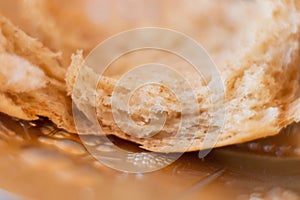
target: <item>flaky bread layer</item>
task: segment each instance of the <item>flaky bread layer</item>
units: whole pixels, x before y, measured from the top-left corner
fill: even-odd
[[[0,16],[0,57],[1,67],[0,75],[1,79],[0,100],[0,112],[25,120],[37,120],[40,116],[47,117],[55,123],[58,127],[66,129],[75,133],[74,124],[72,119],[71,106],[71,99],[66,94],[66,88],[64,78],[66,70],[61,65],[58,58],[59,54],[54,53],[37,40],[29,36],[15,26],[6,18]]]

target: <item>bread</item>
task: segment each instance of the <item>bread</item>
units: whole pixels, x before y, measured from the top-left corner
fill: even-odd
[[[299,114],[300,100],[298,99],[299,77],[299,16],[300,4],[297,0],[265,1],[235,1],[231,0],[215,1],[200,0],[191,4],[179,1],[176,4],[167,0],[161,3],[163,16],[159,19],[159,25],[188,33],[205,47],[219,68],[225,86],[226,96],[224,128],[211,121],[212,103],[209,101],[212,95],[206,86],[211,83],[201,82],[186,63],[163,53],[149,52],[148,57],[142,53],[132,57],[127,57],[114,64],[118,69],[109,70],[97,85],[96,106],[98,119],[106,135],[114,135],[138,143],[144,148],[152,151],[165,152],[193,151],[239,143],[275,134],[286,125],[300,121]],[[110,20],[102,26],[97,26],[75,11],[84,1],[76,1],[70,12],[57,14],[61,7],[66,6],[60,1],[19,1],[28,13],[23,15],[24,19],[18,21],[16,16],[12,16],[21,27],[56,51],[62,51],[63,56],[53,52],[15,26],[6,19],[1,17],[0,61],[2,68],[0,74],[2,86],[0,90],[0,112],[25,120],[37,120],[40,116],[47,117],[60,127],[72,132],[76,132],[71,114],[71,99],[66,94],[67,89],[77,107],[88,117],[93,116],[94,92],[91,86],[97,83],[98,75],[86,66],[81,51],[72,56],[72,62],[66,76],[67,88],[64,81],[66,71],[63,66],[68,63],[69,54],[77,48],[83,48],[86,55],[99,40],[112,33],[137,26],[149,25],[137,16],[133,22],[126,25],[119,19]],[[136,133],[126,134],[113,120],[111,110],[112,95],[119,77],[133,66],[152,60],[174,65],[174,68],[188,79],[191,85],[195,84],[194,91],[198,98],[200,115],[196,116],[194,110],[187,115],[188,122],[185,133],[181,135],[176,134],[179,127],[182,115],[179,101],[166,87],[149,86],[136,91],[130,104],[130,117],[138,124],[145,124],[163,112],[167,118],[165,126],[158,134],[145,138],[143,134]],[[213,127],[218,125],[215,130],[222,130],[217,139],[217,143],[204,144],[205,137],[211,134],[209,127]],[[85,81],[80,87],[74,87],[79,70]],[[128,114],[124,103],[120,100],[118,110]],[[84,28],[79,30],[77,25],[68,22],[75,18]],[[159,105],[155,112],[149,113],[148,107]],[[194,117],[200,117],[201,123],[194,123]],[[180,82],[176,82],[175,87],[183,88]],[[155,42],[162,42],[160,38],[155,38]],[[136,83],[142,81],[136,76]],[[190,101],[187,95],[185,104]],[[123,86],[124,92],[129,91]],[[184,17],[178,15],[179,11]],[[87,128],[86,133],[91,134]]]
[[[62,57],[56,58],[62,63],[62,67],[69,67],[71,54],[74,53],[78,48],[83,49],[85,53],[87,53],[104,38],[108,36],[102,27],[97,26],[93,23],[89,21],[88,17],[84,15],[86,3],[91,0],[55,0],[51,1],[47,0],[32,0],[28,1],[18,0],[14,0],[8,1],[4,0],[0,0],[0,12],[26,33],[35,38],[36,38],[46,46],[53,51],[62,53]]]
[[[103,128],[105,134],[111,134],[140,144],[142,148],[152,151],[163,152],[176,152],[200,150],[244,142],[276,134],[284,127],[299,120],[299,111],[300,102],[298,98],[299,80],[299,72],[300,2],[296,0],[278,0],[248,2],[246,6],[237,7],[236,1],[201,1],[197,8],[201,8],[201,2],[205,15],[200,15],[191,25],[198,41],[202,42],[219,68],[226,92],[224,126],[214,128],[223,130],[218,135],[216,143],[205,144],[205,135],[210,134],[209,125],[215,126],[214,122],[210,122],[212,102],[206,100],[214,95],[203,89],[206,85],[202,83],[203,88],[196,88],[195,92],[198,98],[201,123],[194,121],[196,115],[192,112],[187,116],[189,120],[185,134],[181,135],[176,134],[181,121],[180,103],[173,98],[169,98],[170,93],[166,88],[158,86],[146,87],[136,91],[134,98],[141,101],[130,101],[130,114],[121,98],[117,103],[117,108],[120,112],[127,113],[136,123],[145,124],[154,117],[163,113],[167,115],[166,124],[159,133],[146,138],[142,135],[124,133],[112,118],[112,94],[117,83],[118,70],[113,70],[110,75],[105,76],[97,83],[98,76],[91,68],[84,64],[84,59],[81,52],[73,55],[71,65],[68,70],[66,78],[68,91],[77,107],[88,117],[92,117],[95,107],[98,119]],[[181,66],[178,69],[180,73],[188,75],[187,79],[190,81],[194,80],[192,73],[187,73],[188,69]],[[149,114],[148,108],[158,104],[156,111]],[[85,80],[79,85],[75,84],[77,78]],[[212,34],[224,33],[216,39]],[[181,82],[174,82],[178,88],[182,87]],[[152,58],[161,58],[160,55],[152,54]],[[97,94],[92,88],[97,84]],[[120,63],[121,67],[126,64],[126,60]],[[137,83],[141,81],[138,77],[134,77]],[[124,95],[128,90],[123,86]],[[155,42],[161,42],[159,38],[155,38]],[[136,59],[143,61],[143,56]],[[130,124],[126,129],[130,130]],[[208,16],[215,11],[214,15]],[[237,20],[234,24],[232,20]],[[202,35],[201,30],[205,30]]]
[[[25,120],[36,120],[40,117],[46,117],[53,121],[59,128],[63,128],[73,132],[75,132],[71,109],[71,99],[66,94],[66,86],[64,80],[66,70],[61,65],[58,59],[60,55],[51,51],[41,43],[35,39],[30,37],[4,17],[0,16],[0,69],[1,84],[0,95],[0,111],[8,115]]]

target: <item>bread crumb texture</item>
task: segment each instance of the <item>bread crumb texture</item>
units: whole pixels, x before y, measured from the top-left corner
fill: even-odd
[[[217,123],[211,122],[213,104],[209,100],[212,95],[217,95],[206,89],[208,85],[213,83],[200,83],[193,89],[199,104],[199,111],[197,117],[194,112],[182,116],[179,103],[167,89],[162,86],[148,86],[136,91],[130,104],[130,113],[126,107],[126,103],[121,98],[116,106],[119,112],[127,113],[136,123],[147,125],[148,121],[163,113],[167,116],[166,123],[160,132],[151,137],[145,138],[124,133],[114,121],[112,117],[112,93],[118,81],[115,77],[104,76],[98,83],[98,75],[90,68],[85,65],[82,52],[73,55],[71,65],[68,70],[66,78],[68,91],[79,110],[89,117],[96,107],[98,120],[103,127],[107,135],[111,134],[140,144],[142,148],[153,151],[166,152],[192,151],[244,142],[276,134],[284,127],[299,120],[299,72],[300,0],[277,0],[249,2],[242,5],[229,0],[229,1],[200,1],[205,4],[206,11],[197,15],[195,11],[191,27],[197,27],[198,33],[194,30],[197,40],[202,43],[218,66],[226,90],[224,126],[220,127]],[[194,77],[188,68],[181,67],[178,71],[184,74],[188,74],[187,79],[193,84]],[[184,126],[184,134],[177,134],[182,117],[187,117],[187,122]],[[217,141],[208,143],[206,137],[220,129],[222,131],[217,133]],[[208,14],[218,10],[217,14],[207,19]],[[122,89],[124,95],[129,92],[125,85]],[[155,112],[149,112],[149,108],[156,106]],[[178,88],[182,87],[181,82],[174,82]],[[75,84],[76,79],[82,81],[80,85]],[[93,89],[93,85],[97,85],[96,94]],[[218,33],[220,41],[213,36]],[[136,82],[140,82],[139,77],[135,77]],[[160,42],[160,38],[154,38],[155,41]],[[132,128],[123,124],[128,130]]]

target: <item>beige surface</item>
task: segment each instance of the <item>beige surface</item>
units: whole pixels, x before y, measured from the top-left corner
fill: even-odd
[[[238,150],[234,152],[242,154],[237,157],[232,155],[219,158],[217,152],[213,152],[204,160],[200,160],[195,152],[186,154],[173,164],[161,170],[152,173],[140,174],[129,174],[112,170],[104,166],[85,150],[79,142],[77,137],[66,132],[57,130],[53,135],[54,128],[47,123],[34,128],[25,122],[16,122],[6,116],[0,115],[1,124],[0,129],[0,197],[6,191],[23,198],[36,199],[71,199],[78,200],[85,199],[130,200],[173,199],[178,198],[183,200],[212,199],[237,199],[247,200],[255,197],[268,200],[276,197],[284,200],[299,199],[299,159],[297,165],[292,165],[286,155],[280,156],[275,156],[275,151],[267,157],[260,158],[263,147],[258,154],[254,149],[245,151]],[[292,145],[288,141],[295,141],[299,132],[299,126],[293,134],[291,129],[284,131],[279,138],[271,140],[275,150]],[[95,138],[89,145],[98,145]],[[281,142],[284,137],[286,144]],[[298,159],[299,153],[293,158]],[[292,148],[297,149],[299,144]],[[265,147],[263,142],[259,143]]]

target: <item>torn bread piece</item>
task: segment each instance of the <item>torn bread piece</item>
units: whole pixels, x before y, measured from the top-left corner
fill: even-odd
[[[99,75],[86,65],[80,52],[72,57],[72,63],[68,70],[66,78],[68,90],[78,109],[82,111],[87,117],[91,116],[95,108],[99,122],[102,126],[105,134],[112,135],[138,143],[143,148],[151,151],[164,152],[173,152],[192,151],[240,143],[276,134],[284,127],[295,121],[299,122],[299,101],[298,97],[299,81],[299,70],[300,4],[299,0],[263,1],[250,2],[256,6],[251,10],[238,8],[233,0],[219,6],[219,1],[204,1],[212,9],[218,8],[218,17],[207,24],[204,19],[210,16],[203,16],[197,25],[199,32],[198,42],[205,42],[209,53],[217,64],[224,84],[226,93],[224,126],[215,128],[223,130],[218,135],[217,141],[209,146],[203,145],[209,128],[211,115],[209,98],[211,94],[200,87],[195,92],[198,99],[201,123],[194,121],[195,117],[192,113],[188,116],[190,120],[186,133],[180,136],[176,135],[180,123],[181,113],[179,102],[172,98],[166,88],[155,86],[146,87],[136,91],[135,98],[143,101],[130,101],[130,114],[125,106],[127,102],[119,101],[117,107],[119,111],[128,114],[136,123],[148,121],[161,113],[165,113],[167,117],[166,123],[160,132],[150,137],[142,135],[127,134],[121,130],[112,117],[112,94],[118,80],[112,77],[104,77],[98,82]],[[217,36],[228,44],[232,44],[233,48],[223,44],[217,45],[210,34],[201,35],[201,29],[213,34],[216,25],[218,29],[229,31],[228,34]],[[232,24],[228,19],[234,15],[241,23]],[[157,105],[156,113],[149,113],[149,107]],[[81,83],[78,87],[75,83],[80,71]],[[176,87],[182,87],[181,83],[175,81]],[[124,95],[130,91],[124,86]],[[180,73],[184,74],[188,69],[183,68]],[[97,93],[92,89],[97,83]],[[191,73],[187,80],[194,80]],[[140,81],[138,77],[134,77],[136,82]],[[154,38],[159,43],[161,38]],[[233,14],[232,10],[238,12]],[[186,150],[187,143],[189,146]]]
[[[90,21],[87,16],[86,5],[91,0],[66,0],[62,1],[56,0],[51,1],[47,0],[32,0],[28,1],[20,0],[14,0],[8,1],[4,0],[0,0],[0,13],[4,16],[9,19],[17,26],[32,37],[36,38],[40,41],[52,51],[62,53],[62,56],[58,58],[63,65],[63,67],[69,67],[71,54],[75,52],[78,49],[82,49],[87,53],[104,38],[108,36],[104,27],[98,26]]]
[[[1,79],[0,98],[0,111],[14,117],[25,120],[36,120],[40,117],[47,117],[55,123],[59,128],[63,128],[75,133],[71,110],[71,99],[66,96],[66,88],[64,80],[65,72],[58,60],[59,54],[53,53],[41,43],[35,39],[27,35],[15,26],[6,18],[0,16],[0,61],[1,65],[0,75]]]

